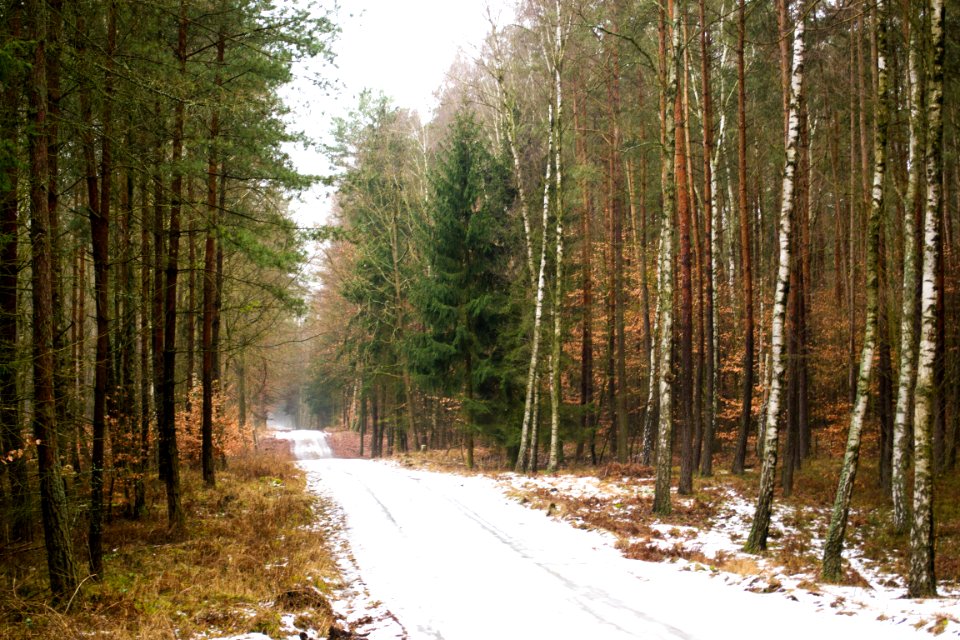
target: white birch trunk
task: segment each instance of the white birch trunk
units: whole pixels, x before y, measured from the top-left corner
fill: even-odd
[[[541,255],[538,273],[535,305],[533,335],[528,373],[525,406],[516,466],[516,472],[526,472],[529,468],[527,457],[531,426],[535,412],[535,389],[538,379],[539,351],[541,339],[543,308],[546,285],[546,277],[550,196],[553,164],[552,160],[553,132],[551,127],[548,143],[548,153],[544,187],[542,223],[543,232],[541,246]],[[553,106],[552,101],[548,109],[549,121],[553,121]],[[537,445],[534,437],[533,446]]]
[[[784,330],[790,266],[791,220],[795,206],[794,181],[797,163],[797,149],[799,137],[799,104],[803,81],[804,59],[804,22],[802,14],[797,22],[794,40],[785,170],[783,181],[783,196],[779,224],[779,262],[771,330],[772,372],[770,396],[765,419],[764,450],[759,492],[754,518],[749,537],[744,547],[745,551],[755,553],[766,548],[771,511],[778,449],[778,424],[782,410],[781,397],[786,361],[784,355]]]
[[[934,564],[933,466],[931,437],[935,413],[935,395],[934,364],[936,356],[937,293],[936,286],[936,266],[941,243],[940,230],[940,215],[942,203],[942,148],[943,126],[942,122],[944,39],[943,27],[944,11],[943,0],[932,0],[930,4],[930,33],[932,48],[932,65],[928,78],[928,129],[925,164],[927,193],[925,211],[922,287],[921,292],[921,325],[914,412],[914,434],[915,448],[913,518],[910,539],[910,557],[907,593],[909,597],[931,597],[936,595]]]
[[[907,468],[909,460],[910,432],[914,393],[916,381],[917,341],[915,322],[918,301],[917,292],[918,257],[916,248],[917,222],[914,214],[920,194],[920,182],[923,169],[920,129],[922,125],[921,111],[922,85],[918,72],[921,41],[920,35],[913,29],[908,64],[910,91],[910,136],[908,162],[908,182],[904,223],[904,251],[903,288],[900,326],[901,330],[898,390],[893,437],[891,489],[892,493],[894,528],[895,532],[901,534],[908,530],[907,484]]]
[[[554,198],[554,214],[556,218],[555,245],[554,320],[551,360],[552,365],[550,386],[551,398],[551,435],[548,471],[552,472],[556,471],[560,456],[560,440],[559,436],[560,416],[562,348],[563,274],[564,264],[562,174],[562,139],[561,134],[562,118],[562,87],[561,80],[564,37],[561,19],[560,0],[555,0],[556,22],[553,63],[555,108],[551,122],[551,138],[553,146],[555,187]]]
[[[878,250],[881,218],[884,202],[884,178],[886,166],[886,149],[888,118],[888,73],[886,61],[886,15],[885,0],[877,0],[877,22],[875,26],[877,42],[878,98],[875,109],[874,162],[871,204],[868,221],[865,325],[855,400],[851,414],[845,453],[822,559],[822,578],[829,582],[838,582],[842,577],[841,556],[859,458],[862,431],[869,398],[872,367],[876,347],[878,316],[879,268]]]

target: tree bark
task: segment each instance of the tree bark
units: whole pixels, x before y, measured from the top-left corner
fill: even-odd
[[[660,378],[659,387],[660,403],[659,430],[656,460],[656,476],[653,512],[664,516],[671,512],[670,481],[672,458],[672,429],[673,411],[671,390],[675,377],[672,354],[674,290],[672,274],[673,266],[673,218],[676,201],[676,178],[674,170],[676,139],[675,119],[669,114],[665,114],[662,123],[664,130],[664,146],[661,152],[663,183],[663,204],[659,263],[660,277],[658,303],[660,310]],[[674,8],[674,15],[669,17],[672,23],[670,42],[665,49],[666,81],[662,88],[665,104],[673,104],[677,96],[680,38],[681,27],[679,17],[682,13],[680,6]]]
[[[704,376],[705,384],[705,406],[702,462],[700,470],[703,476],[712,476],[715,409],[716,404],[715,367],[715,321],[714,298],[715,267],[713,218],[714,214],[713,190],[714,176],[712,93],[710,75],[710,31],[706,19],[706,0],[700,0],[701,52],[702,69],[701,73],[703,98],[702,103],[704,170],[703,182],[704,250],[704,283],[706,288],[703,313],[705,318],[705,343],[706,347]]]
[[[171,534],[176,537],[182,534],[185,525],[180,494],[179,462],[175,418],[177,298],[178,260],[180,236],[180,218],[183,194],[183,169],[178,165],[182,162],[185,112],[185,103],[183,99],[178,99],[175,106],[172,148],[173,175],[171,183],[171,189],[167,255],[164,288],[164,321],[161,414],[160,431],[166,433],[165,444],[169,468],[166,483],[168,526]],[[179,11],[178,42],[176,54],[180,76],[185,76],[187,53],[187,24],[186,0],[181,0]]]
[[[925,169],[927,191],[925,213],[921,292],[920,296],[921,320],[914,412],[914,434],[915,448],[913,516],[910,538],[910,556],[907,591],[908,598],[936,596],[934,561],[933,465],[931,436],[935,417],[936,390],[934,384],[934,366],[936,355],[937,309],[936,272],[938,254],[941,249],[940,221],[943,168],[942,143],[943,132],[942,109],[943,104],[944,22],[944,6],[942,0],[930,0],[929,9],[931,64],[927,79],[927,125]]]
[[[93,426],[93,454],[91,462],[91,497],[89,534],[90,568],[92,574],[102,578],[102,534],[105,449],[108,432],[107,401],[110,362],[109,269],[110,204],[112,193],[112,96],[113,92],[112,59],[116,43],[116,1],[110,3],[108,13],[107,57],[103,111],[102,115],[103,131],[101,142],[100,186],[99,201],[97,200],[96,173],[92,165],[93,149],[91,144],[85,145],[88,165],[88,185],[92,185],[90,192],[89,210],[94,268],[94,292],[97,334],[96,343]],[[88,120],[85,125],[92,128],[92,122]],[[87,136],[92,143],[92,131]]]
[[[42,0],[27,0],[25,14],[29,37],[34,43],[30,74],[27,84],[28,106],[28,123],[32,129],[28,138],[30,173],[30,234],[32,250],[31,267],[33,322],[33,375],[34,397],[33,434],[37,443],[40,501],[50,586],[55,599],[60,600],[70,596],[77,587],[78,579],[69,527],[68,510],[58,451],[54,382],[53,276],[51,259],[50,222],[48,197],[49,173],[47,162],[48,149],[45,129],[47,113],[46,43],[47,8]]]
[[[204,246],[204,267],[202,313],[202,355],[201,378],[202,393],[201,420],[201,462],[204,484],[209,487],[215,486],[214,448],[213,443],[213,401],[216,390],[214,383],[214,356],[213,331],[216,290],[216,258],[219,215],[217,198],[218,140],[220,129],[220,111],[215,107],[211,115],[208,156],[206,201],[207,207],[207,229]],[[215,83],[218,93],[222,86],[222,69],[225,51],[225,34],[222,26],[218,32],[217,45]]]
[[[555,182],[554,186],[555,244],[555,274],[553,304],[553,316],[554,322],[552,339],[550,391],[551,411],[551,434],[549,456],[547,470],[552,473],[557,470],[562,452],[560,438],[561,374],[562,363],[564,255],[562,147],[562,85],[561,81],[564,51],[565,34],[563,28],[560,0],[555,0],[556,21],[553,60],[554,99],[555,105],[554,116],[551,122],[553,146]]]
[[[740,225],[740,245],[742,278],[744,350],[742,360],[742,393],[740,425],[732,466],[732,473],[740,475],[744,472],[748,438],[752,413],[754,346],[753,282],[750,241],[751,235],[747,196],[746,98],[744,48],[745,34],[745,1],[740,0],[738,14],[737,72],[738,76],[738,204]]]
[[[684,91],[677,90],[674,115],[676,122],[675,182],[677,191],[677,202],[679,242],[680,320],[678,329],[680,334],[679,400],[681,411],[681,425],[679,437],[681,449],[678,493],[685,495],[692,493],[694,416],[693,411],[693,314],[691,236],[692,231],[691,198],[688,186],[687,156],[689,152],[686,143],[686,127]],[[685,30],[686,14],[678,5],[675,9],[680,12],[681,30]],[[686,85],[687,69],[681,64],[678,71],[683,74],[683,81]],[[687,58],[678,54],[678,61]]]
[[[21,425],[17,384],[18,302],[18,273],[20,267],[18,253],[18,211],[17,186],[20,172],[14,157],[4,159],[0,181],[4,185],[0,197],[0,455],[11,456],[5,467],[9,481],[10,512],[8,534],[13,541],[27,541],[31,536],[31,497],[28,482],[27,458],[22,454],[25,444]],[[18,77],[4,84],[1,96],[0,139],[14,141],[19,139],[20,124],[17,112],[22,93],[19,86],[24,78]],[[5,25],[4,34],[12,39],[23,38],[21,20],[22,8],[18,3],[13,7]]]
[[[856,398],[851,414],[846,448],[829,528],[824,547],[822,566],[822,579],[835,583],[842,577],[841,555],[859,457],[862,432],[869,398],[872,368],[877,339],[878,317],[879,274],[880,267],[878,250],[881,220],[884,203],[884,179],[886,167],[886,152],[888,116],[888,89],[886,11],[884,0],[878,0],[879,19],[876,25],[878,48],[878,97],[875,108],[874,165],[870,214],[868,219],[865,329],[860,362]]]
[[[796,24],[794,40],[789,113],[789,132],[782,192],[783,196],[779,224],[779,263],[774,302],[771,336],[771,353],[772,369],[771,386],[765,422],[763,459],[757,503],[751,530],[744,548],[747,552],[755,553],[766,548],[773,496],[774,480],[778,450],[779,422],[782,413],[781,398],[785,367],[784,348],[784,330],[791,258],[791,221],[795,205],[794,182],[797,165],[797,150],[799,135],[799,107],[804,75],[804,21],[802,13]]]

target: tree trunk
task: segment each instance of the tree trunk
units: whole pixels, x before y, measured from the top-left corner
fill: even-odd
[[[676,139],[675,118],[667,116],[663,118],[664,144],[661,155],[663,182],[663,203],[659,266],[660,277],[658,303],[660,310],[660,376],[659,388],[660,402],[659,431],[656,462],[656,475],[653,511],[662,516],[671,512],[670,481],[672,458],[672,429],[673,411],[671,391],[675,376],[672,354],[674,292],[673,287],[673,218],[676,201],[676,178],[674,170]],[[680,7],[674,7],[674,16],[669,17],[672,23],[672,33],[665,52],[666,81],[663,86],[665,104],[673,104],[677,97],[680,38]]]
[[[103,483],[106,440],[108,436],[107,397],[112,390],[108,389],[108,379],[110,351],[109,280],[110,203],[112,192],[112,95],[113,91],[112,58],[116,43],[116,2],[111,2],[108,17],[107,60],[102,121],[103,128],[100,171],[101,185],[98,203],[96,189],[96,174],[92,165],[93,151],[92,144],[85,145],[88,165],[88,185],[94,185],[90,190],[89,210],[94,268],[94,293],[97,331],[96,346],[93,425],[93,451],[90,482],[91,486],[89,535],[90,569],[95,576],[102,577],[102,557]],[[88,120],[86,125],[92,128],[92,122]],[[92,131],[88,136],[92,143]]]
[[[802,90],[804,63],[804,19],[801,13],[796,25],[793,53],[789,117],[789,132],[782,192],[783,196],[779,224],[779,262],[771,332],[771,355],[772,369],[771,386],[765,422],[763,460],[757,504],[749,537],[744,547],[745,551],[755,553],[766,548],[773,495],[774,480],[778,450],[779,422],[781,414],[781,398],[785,367],[784,348],[784,330],[791,258],[791,221],[795,205],[794,182],[797,165],[797,150],[799,135],[799,104]]]
[[[740,426],[732,467],[733,474],[740,474],[744,472],[748,438],[752,413],[754,353],[753,281],[750,242],[751,235],[747,197],[747,171],[745,62],[744,57],[745,25],[745,1],[739,0],[738,21],[737,67],[738,79],[738,202],[740,225],[740,243],[743,296],[743,315],[744,349],[742,361],[743,378]]]
[[[219,216],[217,199],[218,139],[220,128],[220,111],[215,107],[211,117],[209,140],[206,201],[208,218],[204,249],[204,260],[202,300],[202,355],[201,378],[202,393],[201,422],[201,462],[204,484],[209,487],[215,486],[215,477],[213,435],[213,401],[216,390],[214,386],[214,356],[213,331],[216,290],[216,257]],[[222,86],[222,70],[225,48],[225,35],[222,26],[218,33],[215,82],[218,92]]]
[[[595,413],[593,407],[594,384],[593,375],[593,312],[592,270],[592,204],[588,182],[582,170],[579,175],[579,187],[582,199],[581,232],[581,371],[580,389],[581,428],[577,443],[577,460],[583,458],[584,438],[591,437],[595,429]],[[583,110],[582,104],[583,98],[577,93],[574,100],[574,126],[576,138],[575,149],[578,166],[583,167],[587,164],[586,135],[581,121]],[[591,460],[596,465],[596,459]]]
[[[678,493],[685,495],[692,493],[692,476],[694,465],[693,443],[694,431],[693,390],[693,311],[691,237],[692,229],[691,196],[688,186],[688,157],[685,94],[685,88],[676,95],[674,116],[676,120],[676,177],[679,243],[680,314],[679,331],[680,335],[679,400],[681,407],[681,422],[680,437],[681,451]],[[683,31],[686,26],[686,14],[685,9],[679,13]],[[687,69],[684,63],[680,68],[685,86],[687,82]],[[686,60],[686,47],[684,46],[682,59]],[[678,6],[674,9],[679,11],[682,7]]]
[[[47,113],[47,84],[45,60],[47,13],[45,3],[38,0],[27,0],[25,13],[29,37],[35,43],[27,87],[28,101],[30,188],[30,234],[32,249],[31,270],[33,320],[33,376],[34,396],[33,435],[37,443],[40,501],[50,586],[55,599],[61,600],[72,595],[77,586],[78,579],[69,527],[69,516],[58,450],[54,382],[55,356],[53,349],[53,278],[51,256],[49,205],[47,191],[49,182],[45,128]]]
[[[18,212],[17,187],[20,171],[13,157],[5,159],[0,180],[4,188],[0,194],[0,456],[23,450],[25,445],[21,426],[17,385],[18,301],[18,274],[20,266],[18,255]],[[21,455],[14,455],[5,466],[9,481],[10,510],[7,534],[15,541],[27,541],[31,536],[31,500],[27,473],[27,458]],[[17,77],[4,85],[0,99],[0,140],[15,141],[19,139],[20,122],[17,112],[21,94],[22,77]],[[15,4],[4,26],[4,36],[17,40],[23,37],[21,22],[21,7]]]
[[[713,218],[714,214],[713,189],[713,129],[712,94],[710,78],[710,31],[706,19],[706,0],[700,0],[701,50],[702,72],[702,104],[704,171],[703,181],[704,251],[704,283],[706,288],[703,313],[706,323],[704,340],[706,345],[704,378],[705,382],[705,408],[701,472],[703,476],[712,476],[713,449],[716,394],[715,379],[715,324],[714,295],[715,267]]]
[[[148,223],[148,207],[146,176],[141,181],[140,195],[141,195],[140,298],[140,403],[141,407],[138,446],[139,450],[135,479],[135,499],[133,511],[134,518],[142,518],[146,507],[145,476],[149,467],[150,449],[151,398],[150,387],[151,381],[150,322],[149,305],[154,296],[151,289],[150,250],[150,235]]]
[[[555,244],[555,275],[553,303],[553,316],[554,322],[552,339],[550,391],[551,413],[551,436],[547,471],[556,472],[561,457],[560,426],[562,347],[562,334],[564,263],[562,153],[562,86],[561,79],[565,36],[563,29],[560,0],[555,0],[556,23],[553,59],[554,90],[555,110],[551,124],[553,145],[555,182],[554,186]]]
[[[515,469],[518,473],[530,470],[528,455],[535,456],[535,452],[527,450],[536,448],[535,440],[529,436],[534,428],[533,423],[535,411],[535,389],[539,380],[539,352],[541,339],[543,308],[546,286],[546,278],[550,197],[553,160],[550,153],[553,143],[553,130],[551,129],[549,136],[543,199],[541,255],[537,279],[534,316],[534,322],[530,361],[527,375],[526,396],[520,443]],[[553,121],[553,105],[551,104],[548,111],[548,120]]]
[[[182,160],[185,112],[184,100],[178,99],[175,107],[172,149],[173,175],[171,185],[168,252],[165,270],[163,354],[161,412],[160,432],[166,433],[165,446],[169,466],[166,482],[168,526],[173,537],[181,535],[185,524],[180,495],[179,463],[175,419],[177,293],[179,243],[180,239],[180,217],[183,193],[183,172],[179,165]],[[181,76],[185,76],[187,53],[187,25],[186,0],[181,0],[179,12],[178,43],[176,53]]]
[[[921,323],[914,412],[914,432],[915,448],[913,516],[910,538],[910,556],[907,595],[912,598],[936,596],[934,564],[933,462],[931,447],[931,435],[935,418],[936,390],[934,386],[934,364],[936,357],[937,308],[936,269],[938,254],[941,249],[940,223],[943,167],[942,144],[943,132],[942,109],[943,102],[944,24],[944,6],[942,0],[931,0],[929,7],[931,59],[927,80],[927,127],[925,167],[927,193],[925,211],[921,299]]]
[[[618,43],[615,39],[611,44],[611,64],[608,88],[611,121],[610,178],[611,251],[612,251],[610,282],[612,288],[613,332],[616,372],[610,387],[612,406],[615,413],[616,431],[616,455],[618,463],[625,464],[628,458],[629,422],[627,411],[627,392],[625,326],[624,314],[625,310],[623,252],[623,166],[620,150],[622,146],[620,84],[620,68]]]
[[[829,528],[824,547],[822,566],[822,576],[825,581],[836,582],[842,577],[841,555],[859,457],[862,431],[869,399],[872,367],[877,340],[879,277],[880,264],[878,250],[881,220],[884,203],[884,179],[886,167],[886,152],[888,116],[888,81],[886,35],[886,10],[883,0],[879,0],[879,19],[876,25],[878,48],[878,93],[875,110],[874,164],[871,208],[868,222],[865,326],[855,404],[851,413],[846,449]]]

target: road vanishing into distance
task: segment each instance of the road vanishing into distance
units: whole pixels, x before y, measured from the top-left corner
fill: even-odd
[[[668,563],[651,563],[625,559],[613,546],[611,536],[577,529],[508,498],[490,478],[419,471],[370,460],[332,458],[323,433],[315,431],[286,431],[275,434],[291,441],[312,488],[335,501],[344,512],[350,550],[370,596],[392,611],[407,635],[371,636],[445,640],[610,640],[643,639],[830,640],[836,638],[918,638],[921,633],[909,627],[815,610],[779,595],[748,593],[701,572],[683,571]]]

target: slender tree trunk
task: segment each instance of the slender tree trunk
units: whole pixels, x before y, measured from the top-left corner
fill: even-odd
[[[888,115],[888,82],[886,34],[886,9],[884,0],[878,0],[879,19],[876,25],[879,55],[878,66],[879,93],[875,109],[874,163],[871,210],[868,222],[865,326],[855,404],[851,413],[846,449],[829,528],[824,547],[822,566],[822,577],[829,582],[839,581],[842,576],[841,555],[859,458],[862,431],[869,399],[872,367],[877,340],[878,316],[879,274],[880,267],[878,250],[881,220],[884,203],[884,179],[886,167],[886,151]]]
[[[535,301],[534,322],[530,361],[528,369],[524,415],[521,430],[521,437],[516,466],[516,472],[527,472],[530,468],[528,453],[532,456],[536,446],[535,439],[530,437],[535,411],[535,391],[539,378],[539,352],[541,339],[543,308],[546,286],[546,277],[551,184],[553,160],[550,153],[553,143],[553,132],[551,128],[549,136],[543,199],[542,227],[543,231]],[[551,104],[548,111],[548,120],[553,121],[553,105]]]
[[[163,355],[161,411],[162,417],[159,429],[167,434],[165,442],[169,467],[166,482],[168,524],[171,534],[176,537],[182,534],[185,522],[181,502],[179,468],[175,419],[176,358],[176,340],[178,257],[180,237],[180,220],[183,192],[183,171],[179,164],[182,160],[185,112],[184,100],[178,98],[175,108],[172,148],[173,176],[171,184],[169,235],[167,259],[165,270]],[[186,0],[181,0],[179,12],[178,43],[176,53],[181,77],[185,76],[187,53],[187,25]]]
[[[552,473],[556,471],[561,457],[560,424],[562,348],[563,292],[564,268],[562,152],[562,87],[561,78],[563,61],[565,36],[563,29],[560,0],[555,0],[556,22],[553,58],[554,92],[555,107],[554,117],[551,123],[554,155],[554,169],[555,183],[554,187],[555,243],[555,274],[553,308],[554,325],[552,338],[550,394],[551,408],[551,434],[548,464],[547,470]]]
[[[95,576],[102,577],[102,535],[105,447],[108,434],[107,408],[109,360],[110,356],[109,271],[110,203],[112,193],[112,95],[113,91],[112,58],[116,42],[116,1],[110,3],[108,16],[107,63],[102,121],[103,127],[100,174],[101,182],[99,203],[96,197],[96,174],[88,166],[88,182],[93,181],[89,206],[94,268],[94,293],[97,331],[96,346],[93,425],[93,454],[91,464],[91,501],[89,535],[90,569]],[[86,150],[92,159],[93,150],[90,144]]]
[[[657,450],[655,491],[653,513],[664,515],[671,512],[670,481],[672,458],[672,430],[673,410],[671,392],[676,375],[673,369],[672,347],[674,294],[672,272],[674,266],[673,253],[673,218],[676,201],[676,179],[674,168],[677,141],[674,118],[666,113],[662,122],[665,143],[661,155],[663,182],[663,205],[659,265],[660,277],[658,303],[660,310],[660,377],[659,388],[660,402],[659,433]],[[681,7],[677,6],[674,10],[674,15],[669,17],[672,23],[672,34],[665,53],[666,81],[663,86],[665,104],[673,104],[677,96],[680,39],[681,27],[680,23]]]
[[[706,0],[700,0],[701,50],[703,107],[702,105],[704,166],[703,186],[704,226],[704,266],[706,270],[704,281],[706,289],[703,313],[706,322],[704,339],[706,347],[704,376],[706,409],[704,418],[703,447],[701,470],[703,476],[712,476],[715,405],[716,401],[715,370],[715,321],[714,298],[715,267],[713,219],[714,215],[713,186],[713,128],[712,95],[710,76],[710,30],[706,20]]]
[[[41,0],[26,0],[25,13],[28,36],[34,42],[29,79],[27,83],[29,136],[30,200],[31,275],[33,318],[33,435],[37,443],[40,502],[50,587],[55,598],[60,600],[70,596],[77,587],[78,577],[69,527],[68,508],[59,458],[54,387],[55,355],[53,351],[53,278],[51,258],[50,223],[48,196],[49,175],[47,160],[48,147],[45,133],[47,112],[47,88],[45,47],[47,39],[47,8]]]
[[[940,222],[943,168],[942,144],[943,68],[945,47],[944,28],[944,6],[942,0],[931,0],[929,7],[931,62],[927,82],[927,127],[925,165],[927,195],[925,210],[921,299],[921,323],[914,412],[914,435],[915,447],[913,517],[910,538],[910,555],[907,594],[911,598],[936,596],[936,583],[934,565],[933,461],[931,447],[931,435],[935,418],[936,390],[933,383],[936,354],[937,308],[936,271],[938,253],[941,249]]]
[[[737,443],[732,466],[732,473],[740,474],[744,473],[748,437],[750,429],[752,410],[754,355],[753,281],[750,243],[751,234],[747,199],[747,172],[745,63],[744,58],[745,23],[745,1],[739,0],[737,59],[738,87],[738,201],[740,224],[740,242],[743,295],[743,317],[744,349],[742,363],[743,377],[740,425]]]
[[[201,378],[202,393],[201,422],[201,462],[204,484],[209,487],[215,486],[215,477],[213,435],[213,401],[216,390],[214,386],[214,356],[213,331],[216,290],[216,258],[219,215],[217,198],[218,140],[220,129],[220,111],[215,107],[211,116],[208,154],[206,203],[207,207],[207,229],[204,246],[204,255],[202,317],[202,355]],[[222,71],[225,49],[225,34],[222,26],[218,33],[215,82],[218,92],[222,86]]]
[[[146,177],[141,179],[140,195],[141,199],[140,281],[140,425],[138,443],[138,459],[135,478],[135,499],[133,511],[134,518],[142,518],[146,507],[145,477],[149,468],[150,450],[151,396],[150,389],[151,381],[150,322],[149,305],[154,296],[151,288],[150,251],[150,234],[147,220],[149,212]]]
[[[610,283],[612,288],[613,332],[616,371],[613,383],[610,387],[612,407],[615,413],[616,431],[616,451],[617,461],[622,464],[627,462],[629,450],[629,421],[627,411],[627,392],[625,326],[624,314],[625,310],[623,252],[623,165],[620,152],[622,146],[620,84],[620,68],[618,43],[615,39],[611,44],[611,64],[608,91],[611,116],[610,183],[611,246],[612,253]]]
[[[681,414],[680,442],[681,448],[679,485],[678,494],[692,494],[693,448],[693,358],[692,354],[693,324],[691,234],[692,230],[691,197],[688,187],[686,132],[684,91],[677,90],[674,115],[676,122],[675,180],[677,191],[677,200],[679,244],[680,315],[679,330],[680,336],[679,399]],[[687,70],[683,64],[679,66],[686,85]],[[685,25],[685,10],[680,12],[679,20]],[[674,10],[681,10],[679,5]]]
[[[17,384],[18,302],[18,273],[20,267],[18,253],[18,213],[17,186],[20,172],[17,163],[11,158],[4,162],[0,179],[3,189],[0,193],[0,454],[25,450],[20,416]],[[13,541],[27,541],[31,536],[31,496],[28,480],[27,461],[24,456],[16,455],[5,464],[9,483],[10,512],[7,533]],[[22,92],[19,86],[24,78],[12,78],[4,85],[0,99],[0,139],[14,141],[19,139],[20,126],[18,108]],[[7,18],[3,35],[16,40],[23,38],[21,21],[22,7],[16,3]]]
[[[164,301],[165,297],[164,276],[164,256],[165,252],[164,215],[165,204],[164,189],[160,169],[163,159],[163,143],[158,134],[154,149],[155,172],[152,178],[153,182],[153,250],[152,324],[152,356],[153,390],[158,449],[158,478],[165,483],[170,472],[169,446],[168,441],[170,430],[164,427],[163,410],[163,401],[164,387],[163,382],[164,322]],[[155,116],[160,120],[160,106],[158,101],[155,105]]]
[[[579,186],[582,200],[581,229],[581,370],[580,390],[581,430],[577,444],[577,460],[583,457],[584,438],[591,437],[595,429],[595,412],[593,408],[594,383],[593,376],[593,316],[592,265],[592,203],[588,182],[583,171],[580,171]],[[582,97],[577,93],[574,100],[574,124],[576,139],[575,147],[578,166],[583,167],[587,164],[586,145],[586,136],[581,118],[583,117]]]
[[[795,30],[791,79],[789,130],[782,192],[783,196],[779,224],[779,262],[771,334],[771,351],[772,369],[771,386],[765,422],[763,461],[757,505],[750,534],[744,548],[748,552],[755,553],[766,548],[772,504],[775,472],[778,450],[779,422],[782,411],[781,398],[785,367],[784,348],[784,330],[791,258],[791,221],[795,205],[794,182],[797,165],[797,150],[799,135],[799,106],[804,76],[804,19],[801,13]]]

